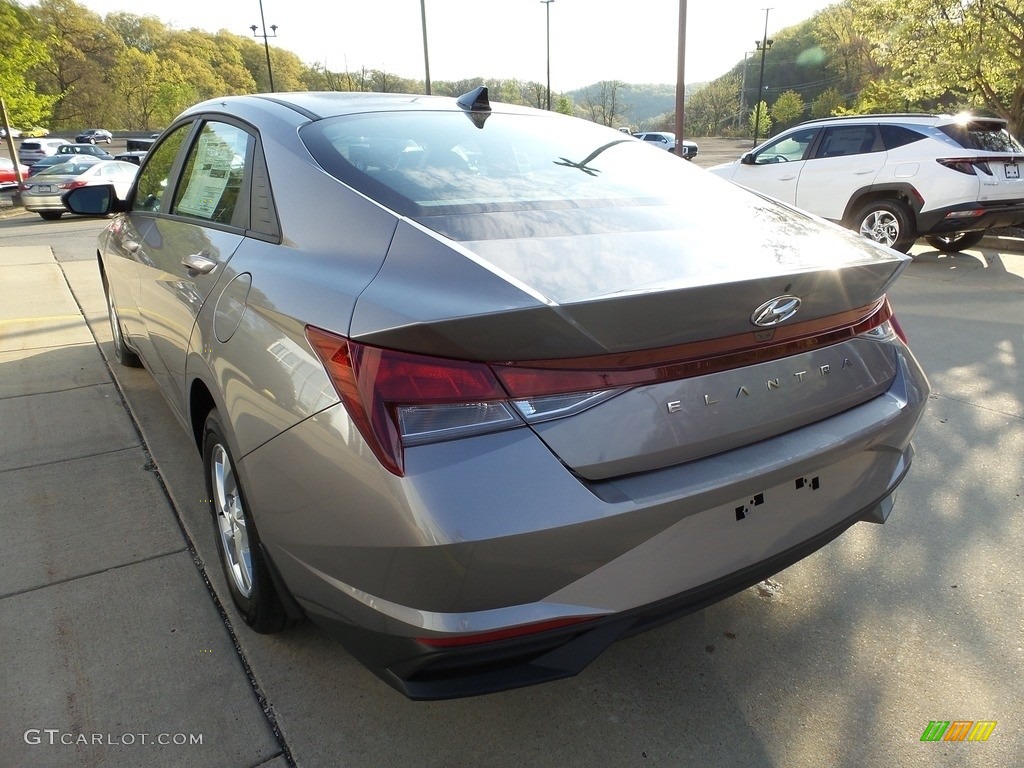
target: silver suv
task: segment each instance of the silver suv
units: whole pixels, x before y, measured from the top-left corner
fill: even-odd
[[[1024,148],[1007,130],[1002,119],[964,115],[893,114],[838,117],[805,122],[769,140],[733,162],[712,167],[709,171],[729,180],[859,231],[869,238],[906,253],[919,236],[941,251],[958,251],[978,243],[988,228],[1014,226],[1024,222]]]
[[[70,142],[64,139],[56,138],[42,138],[38,139],[22,140],[19,146],[18,154],[20,162],[29,167],[42,158],[57,154],[60,146],[68,145]]]

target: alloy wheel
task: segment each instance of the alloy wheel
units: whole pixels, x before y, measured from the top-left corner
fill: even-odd
[[[226,570],[238,591],[246,598],[251,597],[253,584],[253,566],[247,529],[247,519],[233,467],[227,452],[222,445],[218,444],[213,447],[211,458],[211,469],[214,513],[225,559]]]

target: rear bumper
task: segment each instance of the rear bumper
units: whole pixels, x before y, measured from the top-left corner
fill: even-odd
[[[365,666],[398,691],[413,700],[437,700],[482,695],[576,676],[615,642],[702,609],[757,584],[801,560],[831,542],[858,521],[878,522],[887,515],[894,493],[791,548],[761,562],[724,577],[660,601],[557,630],[450,650],[440,650],[413,639],[376,632],[319,615],[316,622],[341,642]],[[908,469],[912,449],[908,449],[905,465]]]
[[[587,482],[567,471],[528,429],[421,447],[407,455],[407,477],[383,479],[353,435],[340,406],[333,406],[266,444],[240,462],[264,545],[290,591],[309,616],[337,635],[353,654],[384,680],[411,698],[428,699],[482,694],[574,675],[617,639],[706,606],[768,577],[826,544],[860,519],[885,520],[890,498],[913,458],[910,440],[926,404],[929,385],[908,350],[899,347],[896,377],[887,392],[857,407],[781,435],[695,461],[641,474]],[[564,619],[586,619],[570,627],[475,644],[471,638]],[[309,482],[296,475],[292,456],[312,456],[319,447],[324,463],[305,461]],[[351,464],[337,462],[347,449],[361,457]]]
[[[973,231],[1017,226],[1024,222],[1024,200],[1012,200],[1008,201],[960,204],[917,214],[918,234],[922,236],[964,231]],[[983,211],[978,215],[962,215],[975,211]]]

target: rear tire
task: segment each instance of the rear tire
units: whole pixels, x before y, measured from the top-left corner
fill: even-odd
[[[917,237],[912,213],[904,203],[892,199],[880,199],[863,206],[853,219],[853,228],[869,239],[904,253],[910,249]]]
[[[39,211],[38,213],[41,218],[48,221],[59,220],[62,216],[64,212],[58,211]]]
[[[924,238],[927,243],[938,251],[948,253],[955,253],[974,246],[982,240],[986,233],[985,230],[976,231],[952,233],[948,235],[931,235]]]
[[[257,633],[272,634],[283,630],[291,623],[273,584],[260,544],[260,539],[253,522],[225,435],[218,411],[214,410],[207,417],[204,429],[203,448],[204,473],[220,558],[234,604],[245,623]]]

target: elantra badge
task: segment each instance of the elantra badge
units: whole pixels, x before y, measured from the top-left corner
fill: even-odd
[[[764,303],[755,309],[750,319],[753,324],[760,327],[769,327],[777,325],[792,317],[801,306],[801,299],[791,295],[783,295],[772,299]]]

